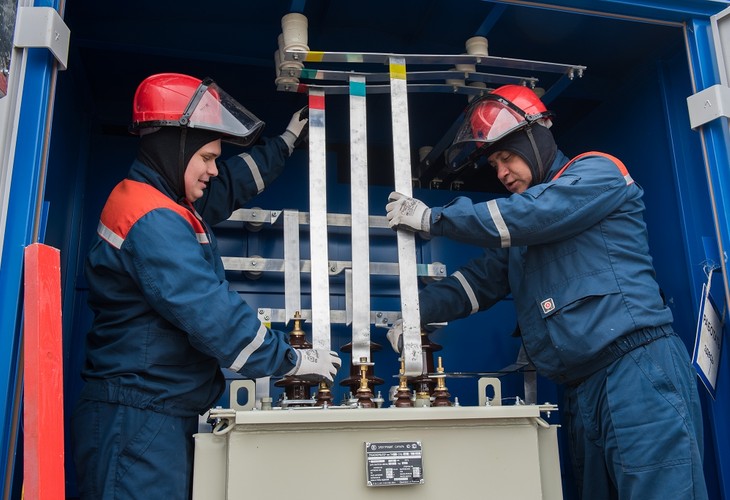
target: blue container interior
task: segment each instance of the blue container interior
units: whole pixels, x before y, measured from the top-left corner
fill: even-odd
[[[83,338],[91,322],[82,265],[107,194],[124,176],[136,150],[137,139],[126,132],[136,85],[149,74],[170,71],[210,77],[267,123],[264,136],[282,133],[293,111],[307,103],[305,94],[276,92],[274,62],[281,17],[292,10],[303,12],[309,19],[309,45],[312,50],[452,54],[464,53],[464,41],[475,34],[488,37],[490,55],[588,66],[584,76],[567,83],[547,104],[556,112],[554,131],[559,147],[569,156],[589,150],[605,151],[621,158],[636,181],[645,189],[646,217],[658,280],[674,314],[676,329],[692,352],[704,260],[710,256],[715,236],[699,135],[690,129],[685,98],[693,93],[683,30],[679,25],[477,1],[334,2],[323,0],[292,2],[229,2],[218,6],[183,1],[129,2],[118,4],[81,0],[68,3],[64,17],[72,33],[68,70],[59,74],[45,200],[50,204],[45,242],[62,250],[66,376],[65,414],[68,419],[81,386],[79,373],[83,360]],[[516,325],[512,304],[507,300],[490,310],[450,324],[430,337],[438,344],[446,371],[481,372],[498,370],[515,361],[520,341],[510,335]],[[373,95],[368,101],[370,214],[381,216],[392,185],[392,147],[389,96]],[[328,212],[349,213],[350,202],[347,97],[327,97]],[[467,105],[464,95],[410,94],[409,105],[412,158],[418,159],[418,147],[437,144]],[[270,210],[308,210],[307,152],[297,149],[282,176],[249,205]],[[215,229],[224,255],[283,258],[281,223],[252,233],[241,223],[224,223]],[[460,195],[482,200],[504,195],[486,170],[466,174],[462,190],[434,189],[425,181],[413,194],[430,205],[441,205]],[[240,272],[228,272],[230,283],[254,307],[283,308],[284,274],[269,273],[253,281]],[[451,273],[481,250],[442,239],[418,240],[419,263],[442,262]],[[389,386],[397,383],[397,361],[385,338],[385,328],[373,328],[372,339],[382,347],[373,354],[376,375],[386,380],[378,389],[386,398]],[[372,310],[399,310],[399,292],[396,278],[372,277]],[[394,235],[382,230],[372,232],[371,261],[395,262]],[[725,457],[708,422],[706,466],[711,492],[719,488],[715,461]],[[448,389],[464,405],[477,404],[476,378],[448,378]],[[330,260],[350,260],[349,232],[333,229],[329,243]],[[560,403],[560,388],[538,377],[538,401]],[[344,275],[331,279],[331,308],[345,309]],[[504,375],[503,397],[523,396],[521,375]],[[335,350],[350,341],[350,329],[336,324],[332,332]],[[333,388],[337,402],[346,394],[337,383],[349,375],[343,367]],[[555,75],[538,75],[541,86],[562,85]],[[68,495],[74,496],[73,465],[68,461]],[[302,230],[301,256],[308,259],[308,234]],[[304,277],[302,306],[308,307],[308,278]],[[701,389],[705,406],[716,404]],[[348,367],[350,355],[343,353],[343,361]],[[559,423],[559,411],[549,417]],[[566,497],[573,495],[566,480]]]

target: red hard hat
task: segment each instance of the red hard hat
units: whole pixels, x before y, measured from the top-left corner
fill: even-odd
[[[533,90],[524,86],[511,84],[500,87],[478,100],[473,102],[467,110],[464,121],[457,132],[451,147],[447,153],[447,163],[452,170],[457,170],[473,159],[474,152],[484,152],[491,145],[508,135],[538,122],[549,127],[551,114]]]
[[[522,110],[526,115],[530,116],[548,114],[548,110],[534,91],[526,86],[510,84],[511,85],[505,85],[494,90],[491,94],[500,96],[509,101]]]
[[[265,124],[222,90],[210,78],[203,81],[189,75],[174,73],[163,73],[153,75],[145,79],[138,87],[135,93],[133,104],[131,132],[137,134],[142,129],[166,126],[198,128],[222,133],[221,138],[225,141],[245,146],[253,143]]]
[[[201,84],[201,80],[188,75],[172,73],[164,73],[150,76],[139,85],[134,95],[132,119],[135,129],[151,126],[159,125],[163,123],[172,124],[178,124],[193,95]]]

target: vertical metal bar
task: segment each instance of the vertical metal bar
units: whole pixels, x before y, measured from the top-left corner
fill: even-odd
[[[285,300],[285,306],[286,320],[287,324],[293,319],[296,313],[301,311],[300,247],[299,226],[299,212],[295,210],[284,210],[283,215],[284,249]]]
[[[419,376],[423,371],[423,365],[420,329],[420,312],[418,298],[418,289],[415,244],[415,233],[400,229],[397,234],[398,257],[400,277],[401,308],[403,321],[403,354],[406,376]],[[405,57],[393,56],[390,60],[390,74],[395,186],[395,190],[408,196],[412,196],[412,177],[411,168]]]
[[[330,328],[329,279],[326,189],[326,170],[325,95],[322,89],[311,88],[309,92],[309,160],[310,234],[311,284],[312,319],[312,344],[315,349],[330,349]]]
[[[369,241],[368,171],[367,158],[367,126],[365,77],[353,75],[350,79],[350,127],[351,159],[351,215],[352,265],[352,286],[353,296],[358,298],[352,303],[352,364],[370,363],[370,289],[369,272],[370,264]]]
[[[353,296],[352,273],[352,268],[347,268],[344,273],[345,275],[345,324],[351,327],[353,319]]]

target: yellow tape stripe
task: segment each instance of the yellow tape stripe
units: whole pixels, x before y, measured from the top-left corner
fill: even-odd
[[[390,77],[393,79],[399,79],[406,80],[406,68],[404,64],[400,64],[390,63]]]
[[[324,56],[324,52],[320,51],[311,51],[306,54],[306,55],[304,59],[306,62],[321,62]]]

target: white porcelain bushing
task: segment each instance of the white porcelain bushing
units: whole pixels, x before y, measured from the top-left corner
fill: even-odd
[[[433,149],[433,147],[429,146],[423,146],[418,149],[419,161],[419,162],[423,162],[428,155]]]
[[[289,13],[282,17],[282,31],[285,50],[299,50],[308,51],[308,20],[303,14],[297,13]]]
[[[486,38],[481,36],[476,36],[468,39],[465,43],[466,50],[468,54],[473,55],[484,56],[488,56],[488,42]]]

